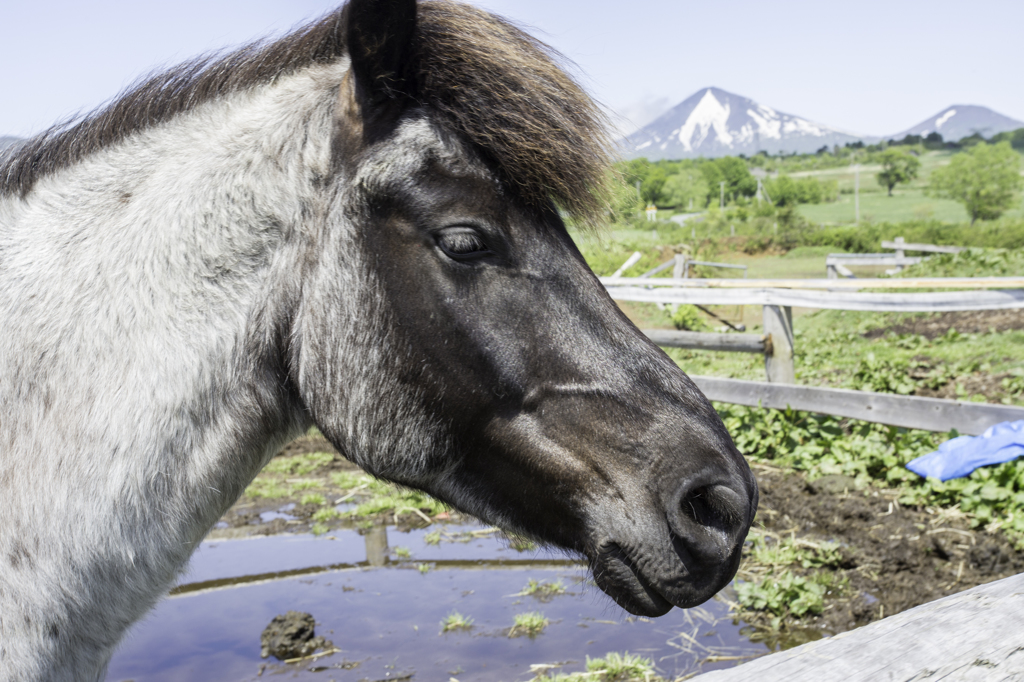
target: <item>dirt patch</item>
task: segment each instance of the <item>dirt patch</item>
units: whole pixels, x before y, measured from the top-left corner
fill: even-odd
[[[1018,551],[1002,536],[972,530],[965,517],[954,510],[919,510],[902,508],[896,500],[896,493],[877,489],[855,490],[852,483],[837,487],[834,480],[810,484],[800,473],[754,464],[761,494],[756,524],[771,533],[816,543],[839,542],[842,557],[829,569],[792,567],[794,573],[806,575],[819,570],[832,570],[846,585],[840,596],[827,599],[824,612],[819,616],[808,615],[782,623],[782,629],[797,632],[811,628],[825,635],[845,631],[965,589],[1024,571],[1024,553]]]
[[[1011,377],[1010,373],[988,374],[979,372],[973,374],[961,375],[937,388],[921,387],[916,388],[913,394],[919,396],[956,400],[962,400],[969,396],[985,396],[986,402],[1000,404],[1007,395],[1003,383],[1004,379]]]
[[[931,340],[944,335],[952,328],[961,333],[986,333],[993,330],[999,332],[1024,329],[1024,308],[1015,310],[967,311],[949,312],[905,317],[896,324],[867,331],[863,336],[870,339],[885,337],[890,332],[898,335],[907,334],[921,335]]]

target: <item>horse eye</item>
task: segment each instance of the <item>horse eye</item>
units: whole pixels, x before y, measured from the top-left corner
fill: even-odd
[[[478,232],[471,228],[449,228],[439,233],[436,239],[439,247],[447,256],[456,260],[465,260],[480,257],[491,253]]]

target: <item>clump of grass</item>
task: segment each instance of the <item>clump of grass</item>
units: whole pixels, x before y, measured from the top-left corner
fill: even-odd
[[[300,503],[304,505],[322,505],[326,504],[326,499],[322,494],[316,493],[304,494],[300,499]]]
[[[545,628],[549,624],[549,620],[539,611],[525,613],[514,615],[514,624],[509,633],[509,637],[512,637],[524,634],[532,638],[542,633]]]
[[[434,516],[446,510],[446,506],[439,501],[420,491],[400,488],[381,481],[371,480],[368,484],[368,489],[371,494],[371,498],[363,502],[351,513],[356,516],[371,516],[383,513],[390,513],[399,514],[405,512],[419,511],[429,516]]]
[[[346,490],[367,484],[371,480],[369,476],[361,472],[345,471],[340,472],[331,473],[329,477],[333,485],[337,486],[338,488]]]
[[[339,517],[340,513],[332,507],[326,506],[313,513],[311,517],[312,520],[319,523],[325,523]]]
[[[333,461],[334,455],[330,453],[315,452],[306,454],[281,457],[276,457],[267,464],[263,471],[267,473],[273,473],[289,475],[306,475],[319,470]]]
[[[562,595],[566,593],[566,587],[560,579],[552,583],[544,581],[538,581],[530,579],[527,585],[515,596],[531,596],[543,601],[547,601],[556,596]]]
[[[424,535],[424,542],[429,545],[439,545],[441,540],[441,533],[438,531],[433,531]]]
[[[314,479],[293,479],[288,482],[292,487],[294,491],[306,490],[320,487],[320,482]]]
[[[417,563],[417,569],[421,574],[425,574],[429,572],[431,568],[430,564],[426,563]]]
[[[316,523],[310,528],[310,532],[315,536],[319,536],[326,533],[330,530],[329,527],[322,523]]]
[[[274,499],[286,497],[292,495],[292,489],[286,484],[279,481],[268,478],[257,477],[245,490],[245,495],[251,498],[257,499],[261,498],[270,499]]]
[[[407,559],[411,557],[411,552],[407,547],[399,546],[395,547],[393,551],[396,556],[402,559]]]
[[[468,630],[472,628],[473,619],[465,616],[456,611],[452,611],[441,621],[442,633],[446,633],[450,631],[463,630]]]
[[[595,675],[604,682],[628,682],[634,680],[647,680],[654,672],[654,665],[653,660],[637,655],[632,655],[627,652],[621,654],[616,652],[608,652],[604,658],[586,659],[586,667],[589,674]]]

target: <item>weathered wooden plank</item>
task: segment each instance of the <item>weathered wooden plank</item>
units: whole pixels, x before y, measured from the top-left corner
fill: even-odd
[[[644,279],[649,278],[675,265],[678,257],[673,257],[664,263],[638,276],[638,279]]]
[[[953,428],[963,434],[977,435],[998,422],[1024,420],[1024,408],[1012,406],[965,402],[922,397],[875,393],[843,389],[827,388],[749,381],[696,375],[690,377],[710,400],[750,406],[759,406],[783,409],[790,406],[794,409],[857,419],[896,426],[948,433]]]
[[[881,241],[881,247],[887,249],[898,249],[906,251],[911,251],[954,254],[966,250],[966,247],[952,246],[942,246],[918,243],[906,243],[894,241]]]
[[[826,259],[826,266],[843,264],[861,266],[899,266],[914,265],[919,263],[924,259],[921,257],[907,257],[899,258],[889,255],[872,258],[849,258],[838,256],[828,256]]]
[[[936,312],[1024,308],[1024,289],[958,292],[904,293],[883,293],[840,291],[806,291],[786,289],[759,289],[653,288],[633,286],[606,286],[612,298],[619,300],[673,304],[722,305],[765,305],[884,312]],[[862,280],[824,280],[838,285]]]
[[[599,279],[606,287],[631,286],[728,289],[767,288],[772,289],[819,290],[856,290],[876,288],[896,289],[1024,289],[1024,277],[987,277],[869,278],[844,281],[825,278],[815,279],[755,279],[733,278],[656,278],[644,279],[636,277],[605,277]]]
[[[792,309],[788,307],[770,306],[765,305],[763,309],[763,328],[765,332],[771,338],[772,353],[765,355],[765,368],[768,381],[774,383],[795,384],[794,341],[792,322]]]
[[[764,353],[766,349],[766,339],[764,335],[756,334],[733,334],[684,331],[656,330],[650,329],[642,332],[659,346],[680,348],[696,350],[706,350],[757,353]]]
[[[994,682],[998,680],[1024,680],[1024,573],[984,585],[928,603],[849,632],[764,657],[728,670],[706,673],[696,678],[704,682],[874,682],[878,681],[905,682],[930,680]]]

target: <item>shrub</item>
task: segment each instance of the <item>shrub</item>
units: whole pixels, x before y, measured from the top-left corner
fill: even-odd
[[[687,304],[683,304],[678,306],[672,315],[672,322],[676,329],[694,331],[702,331],[708,328],[704,320],[699,311],[694,305]]]

